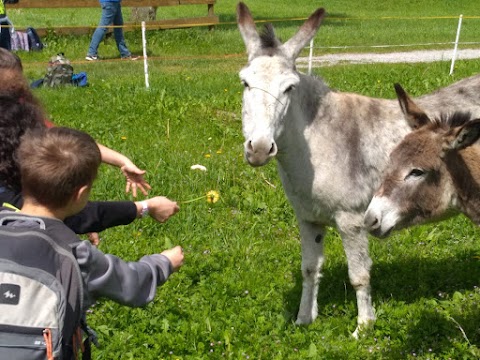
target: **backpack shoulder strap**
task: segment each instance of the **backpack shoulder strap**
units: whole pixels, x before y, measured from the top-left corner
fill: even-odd
[[[4,213],[0,213],[0,228],[5,227],[8,222],[15,221],[24,221],[28,219],[29,220],[33,223],[33,222],[38,223],[38,229],[44,230],[46,229],[45,222],[40,218],[33,217],[27,216],[17,213],[13,213],[11,214],[6,212]]]

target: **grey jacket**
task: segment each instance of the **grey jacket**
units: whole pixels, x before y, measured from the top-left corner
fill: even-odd
[[[164,283],[173,271],[172,266],[168,258],[160,254],[146,255],[136,262],[127,262],[116,256],[109,254],[105,254],[87,241],[81,241],[74,232],[67,227],[62,221],[53,218],[41,217],[45,224],[45,232],[54,240],[64,244],[69,244],[78,263],[82,274],[86,291],[84,304],[88,306],[98,298],[105,297],[129,306],[142,306],[153,300],[156,293],[156,288]],[[37,223],[32,221],[12,224],[9,226],[24,227],[38,227]]]

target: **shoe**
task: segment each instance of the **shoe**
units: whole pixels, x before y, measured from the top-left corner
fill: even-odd
[[[98,60],[98,56],[96,55],[87,55],[85,59],[89,61],[96,61]]]
[[[128,60],[135,61],[139,59],[139,56],[131,55],[123,57],[120,59],[124,60]]]

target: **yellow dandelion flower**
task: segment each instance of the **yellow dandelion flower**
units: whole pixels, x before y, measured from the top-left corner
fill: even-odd
[[[206,158],[210,158],[211,156],[212,155],[208,153],[203,156]]]
[[[219,200],[220,196],[219,192],[215,191],[216,190],[211,190],[206,194],[207,202],[211,203],[215,203]]]
[[[217,154],[221,154],[222,152],[222,150],[220,149],[216,151]]]
[[[224,92],[228,92],[228,88],[227,90],[225,87]]]
[[[121,136],[121,140],[125,140],[128,138],[125,136]]]
[[[195,202],[202,199],[206,199],[208,203],[215,203],[219,200],[220,196],[219,192],[214,190],[211,190],[202,196],[188,200],[182,201],[180,201],[181,204],[185,204]]]

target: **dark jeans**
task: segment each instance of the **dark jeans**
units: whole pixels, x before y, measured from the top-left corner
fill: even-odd
[[[0,22],[0,47],[9,50],[11,50],[11,41],[9,24],[5,22]]]

